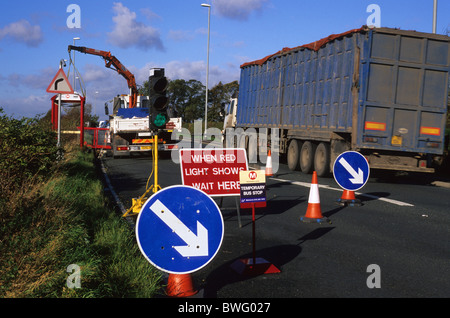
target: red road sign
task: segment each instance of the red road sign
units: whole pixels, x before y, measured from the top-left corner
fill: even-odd
[[[66,75],[63,69],[59,69],[59,70],[48,87],[46,91],[49,93],[69,94],[73,94],[74,92]]]
[[[243,170],[248,170],[247,158],[245,149],[219,148],[206,148],[204,149],[180,149],[180,162],[182,181],[183,185],[188,185],[201,190],[211,196],[240,196],[239,172]]]

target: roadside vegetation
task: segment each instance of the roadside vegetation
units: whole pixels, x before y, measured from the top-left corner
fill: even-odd
[[[126,221],[115,210],[104,194],[104,186],[100,180],[93,153],[79,149],[77,141],[65,142],[65,154],[63,160],[57,160],[55,143],[57,135],[49,129],[49,123],[41,119],[15,119],[7,117],[0,108],[0,176],[2,181],[0,188],[0,298],[42,298],[53,297],[60,298],[85,297],[92,298],[125,297],[154,297],[161,289],[161,273],[150,265],[141,254],[135,240],[134,232]],[[80,268],[80,288],[76,288],[76,279],[72,264]]]

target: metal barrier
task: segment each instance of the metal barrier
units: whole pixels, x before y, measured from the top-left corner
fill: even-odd
[[[109,128],[99,128],[85,127],[84,130],[85,131],[84,144],[87,147],[94,149],[112,149],[111,146],[110,135]]]

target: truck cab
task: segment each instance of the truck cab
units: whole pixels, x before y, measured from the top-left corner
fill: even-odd
[[[225,131],[228,128],[234,128],[236,125],[236,117],[237,105],[238,99],[236,98],[231,98],[229,104],[225,106],[225,114],[223,130]]]

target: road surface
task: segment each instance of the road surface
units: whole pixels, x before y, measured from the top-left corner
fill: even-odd
[[[369,297],[450,297],[450,189],[445,186],[449,183],[439,183],[434,176],[380,173],[372,171],[368,182],[357,194],[363,205],[359,207],[340,206],[335,203],[342,193],[333,177],[319,178],[319,191],[322,214],[332,223],[310,224],[301,222],[300,217],[305,215],[308,204],[309,187],[311,176],[289,170],[285,164],[281,164],[274,177],[267,179],[267,208],[256,209],[256,256],[264,258],[282,271],[276,274],[266,274],[255,277],[241,276],[230,267],[238,259],[252,257],[252,221],[251,210],[241,210],[242,227],[239,227],[235,198],[226,197],[223,201],[221,209],[225,226],[224,239],[220,250],[213,261],[192,276],[200,297],[227,298]],[[131,207],[131,198],[142,195],[152,168],[151,157],[138,157],[115,159],[106,156],[102,162],[113,189],[125,208]],[[168,158],[159,160],[159,184],[164,187],[181,183],[180,166]]]

